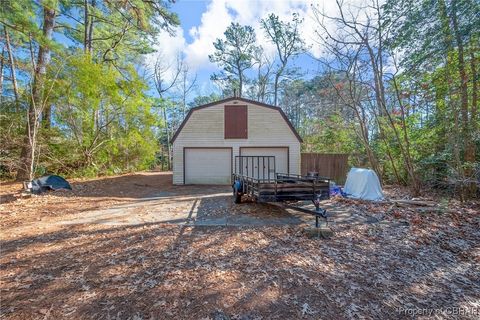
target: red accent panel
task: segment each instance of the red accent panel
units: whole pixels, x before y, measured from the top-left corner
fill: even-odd
[[[224,139],[248,139],[248,109],[246,105],[226,105],[224,108]]]

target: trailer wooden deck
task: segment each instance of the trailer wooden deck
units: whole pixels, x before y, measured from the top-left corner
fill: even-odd
[[[233,174],[234,185],[237,184],[237,193],[251,197],[260,202],[300,201],[304,200],[319,201],[324,200],[329,198],[329,191],[330,179],[323,177],[303,177],[305,176],[278,173],[274,179],[261,179],[239,174]]]
[[[330,194],[330,179],[326,177],[312,176],[304,176],[285,173],[275,173],[275,156],[237,156],[235,160],[235,172],[232,176],[233,184],[233,194],[235,203],[241,203],[243,196],[246,196],[258,202],[281,202],[284,206],[301,212],[310,214],[316,216],[316,226],[319,226],[318,217],[327,218],[326,210],[320,209],[320,201],[328,199]],[[311,201],[315,206],[315,210],[294,206],[287,203],[297,201]]]

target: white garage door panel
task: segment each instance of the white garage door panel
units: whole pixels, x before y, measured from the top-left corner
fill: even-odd
[[[288,173],[288,148],[241,148],[241,156],[275,156],[275,173]],[[260,168],[260,177],[258,178],[263,178],[262,174],[262,170]],[[255,173],[256,170],[254,168],[254,177],[256,177],[257,173]]]
[[[231,149],[187,149],[185,151],[185,184],[231,184]]]

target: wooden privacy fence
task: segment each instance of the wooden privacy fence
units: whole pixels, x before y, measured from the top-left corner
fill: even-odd
[[[348,171],[348,154],[331,154],[309,153],[301,153],[301,174],[305,175],[309,172],[318,172],[320,176],[329,177],[338,184],[344,184],[345,182]]]

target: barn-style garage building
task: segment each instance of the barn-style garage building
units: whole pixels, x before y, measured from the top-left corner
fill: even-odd
[[[235,169],[235,157],[239,155],[244,156],[275,156],[275,171],[281,173],[300,174],[300,150],[301,138],[280,108],[239,97],[235,97],[192,108],[173,137],[173,184],[231,184],[231,175]]]

